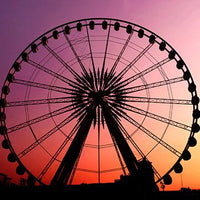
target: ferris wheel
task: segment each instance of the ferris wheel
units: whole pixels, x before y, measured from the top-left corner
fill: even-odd
[[[172,183],[171,173],[181,173],[183,168],[181,163],[192,158],[188,148],[196,146],[195,134],[200,130],[198,123],[200,112],[198,107],[199,101],[194,81],[188,67],[175,49],[163,39],[148,29],[133,23],[117,19],[103,18],[89,18],[66,23],[56,27],[40,36],[26,47],[10,68],[2,88],[0,103],[0,132],[4,137],[2,147],[10,150],[7,161],[19,163],[16,169],[17,175],[29,174],[29,181],[35,181],[48,185],[65,184],[98,183],[113,182],[121,176],[131,175],[137,172],[141,162],[145,160],[151,163],[153,171],[155,183],[162,182],[167,185]]]

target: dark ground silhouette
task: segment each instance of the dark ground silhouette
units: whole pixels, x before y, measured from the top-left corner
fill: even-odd
[[[123,184],[90,184],[92,185],[83,184],[81,185],[77,185],[64,187],[47,187],[43,186],[25,187],[14,186],[10,187],[1,187],[0,190],[2,198],[4,194],[6,198],[13,197],[21,199],[25,199],[29,198],[36,199],[48,199],[46,198],[54,199],[52,198],[61,199],[90,199],[101,199],[99,198],[107,199],[124,198],[145,200],[146,199],[158,200],[156,199],[163,200],[200,200],[200,191],[198,190],[171,191],[162,191],[151,193],[143,191],[134,191],[134,188]]]

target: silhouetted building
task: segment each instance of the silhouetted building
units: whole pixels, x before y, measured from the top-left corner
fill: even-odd
[[[10,186],[12,178],[11,180],[10,176],[9,178],[8,175],[1,173],[0,174],[0,186]]]

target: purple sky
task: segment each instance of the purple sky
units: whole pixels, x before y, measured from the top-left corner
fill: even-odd
[[[198,91],[200,87],[199,71],[200,67],[199,63],[200,51],[200,0],[166,0],[168,1],[153,0],[68,0],[1,0],[0,5],[0,24],[1,28],[0,35],[0,71],[0,82],[1,88],[9,69],[15,60],[24,48],[35,39],[43,33],[56,26],[73,20],[92,17],[106,17],[123,19],[140,25],[149,29],[165,39],[170,44],[176,49],[188,66],[191,72],[197,87]],[[184,187],[200,188],[200,144],[195,149],[191,151],[192,155],[192,159],[184,165],[183,180]],[[6,162],[7,152],[1,148],[0,151],[0,172],[6,173],[5,168],[1,169],[2,162],[4,167]],[[178,177],[176,189],[181,188],[180,177]],[[193,168],[199,168],[198,174],[191,173]],[[184,176],[190,176],[191,180],[184,179]],[[8,163],[8,168],[12,165]],[[0,142],[3,140],[0,137]],[[199,136],[196,138],[200,140]]]
[[[172,45],[181,55],[190,68],[190,70],[196,72],[197,66],[196,60],[198,57],[198,52],[196,51],[200,45],[198,41],[200,29],[200,22],[199,18],[200,2],[196,0],[189,1],[185,0],[162,1],[154,0],[149,1],[141,0],[104,0],[100,1],[88,0],[78,0],[74,1],[58,0],[48,0],[33,1],[21,0],[17,1],[11,0],[1,0],[0,12],[1,36],[0,41],[1,49],[1,53],[0,57],[1,61],[1,67],[0,84],[1,84],[10,66],[22,50],[32,41],[40,35],[53,27],[72,20],[90,17],[105,17],[118,18],[137,23],[153,31],[162,37]],[[194,77],[196,81],[198,79]]]

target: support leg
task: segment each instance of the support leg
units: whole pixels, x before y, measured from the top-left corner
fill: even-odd
[[[94,108],[89,108],[87,113],[80,125],[80,127],[77,132],[70,146],[61,163],[53,178],[51,182],[51,185],[66,185],[68,181],[73,170],[75,164],[77,160],[78,159],[88,134],[89,130],[91,126],[94,114]]]

